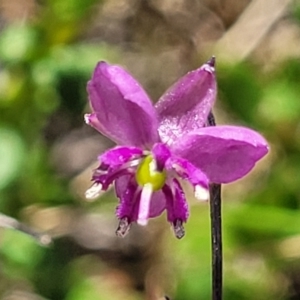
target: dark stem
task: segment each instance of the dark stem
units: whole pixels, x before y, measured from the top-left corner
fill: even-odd
[[[209,188],[210,194],[210,206],[211,228],[212,256],[212,300],[222,300],[222,285],[223,281],[222,277],[223,273],[222,259],[223,261],[222,252],[222,230],[221,207],[221,185],[219,184],[212,183]],[[216,125],[214,117],[211,111],[208,117],[208,126],[214,126]]]
[[[210,184],[210,209],[211,225],[211,229],[212,237],[211,235],[212,249],[212,300],[222,300],[222,233],[221,210],[221,184]]]

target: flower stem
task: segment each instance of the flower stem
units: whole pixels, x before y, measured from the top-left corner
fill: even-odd
[[[212,238],[211,236],[212,248],[212,300],[222,300],[222,233],[221,210],[221,184],[210,184],[210,206],[211,226]]]
[[[221,184],[212,183],[209,188],[210,194],[210,208],[211,226],[212,258],[212,300],[222,300],[223,269],[222,260],[223,260],[222,253],[222,230],[221,207]],[[209,126],[216,126],[214,115],[210,111],[207,122]]]

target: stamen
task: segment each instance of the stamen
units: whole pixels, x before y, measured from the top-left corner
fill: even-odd
[[[185,235],[185,231],[183,226],[182,223],[183,223],[182,220],[178,219],[176,219],[173,223],[173,228],[176,238],[181,239]]]
[[[209,190],[199,185],[196,185],[195,188],[195,194],[194,194],[196,198],[197,199],[201,201],[208,201],[209,199]]]
[[[98,197],[101,193],[102,189],[102,184],[100,183],[94,183],[85,193],[85,198],[88,200],[93,200]]]
[[[118,227],[116,231],[116,235],[120,237],[125,237],[129,231],[131,226],[131,224],[128,219],[129,218],[125,217],[121,219],[119,223]]]
[[[153,188],[152,184],[148,183],[144,185],[142,190],[141,195],[139,207],[138,218],[137,223],[144,226],[147,225],[149,216],[150,205],[152,193],[153,193]]]

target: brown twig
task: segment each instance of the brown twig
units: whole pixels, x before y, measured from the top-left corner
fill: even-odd
[[[44,246],[49,245],[52,241],[50,236],[47,234],[39,232],[32,228],[20,222],[13,218],[6,215],[0,213],[0,227],[5,228],[13,229],[19,231],[28,235],[35,239],[37,242]]]

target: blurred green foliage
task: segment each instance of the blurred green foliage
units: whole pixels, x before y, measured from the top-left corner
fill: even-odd
[[[89,212],[89,208],[79,203],[67,186],[71,178],[60,176],[51,163],[50,155],[54,144],[62,135],[83,125],[83,113],[87,103],[85,89],[86,83],[97,61],[101,60],[122,61],[122,49],[112,45],[85,40],[85,33],[91,21],[96,4],[101,7],[102,1],[54,0],[40,1],[38,14],[32,21],[7,23],[1,31],[0,44],[0,211],[20,219],[28,207],[35,205],[47,208],[64,206]],[[261,171],[256,172],[254,178],[244,181],[245,193],[234,185],[228,186],[225,194],[231,196],[223,202],[224,234],[224,299],[233,300],[300,299],[300,279],[297,275],[300,271],[300,195],[299,191],[300,153],[299,125],[300,107],[300,59],[288,59],[269,72],[249,61],[234,65],[218,62],[219,101],[236,122],[262,131],[271,144],[271,153],[268,160],[262,163]],[[3,228],[0,238],[0,297],[4,299],[7,293],[22,289],[40,295],[42,299],[88,300],[93,299],[144,299],[140,288],[123,291],[104,278],[111,278],[109,267],[101,257],[87,249],[83,250],[75,241],[67,237],[58,238],[49,248],[40,247],[32,238]],[[173,300],[209,299],[211,291],[210,230],[208,206],[204,204],[191,206],[192,215],[186,227],[187,236],[180,243],[167,233],[164,249],[170,260],[170,270],[174,270],[170,279],[173,283],[173,290],[167,291]],[[63,125],[52,120],[58,113],[65,122]],[[294,16],[299,19],[299,7],[296,6]]]

